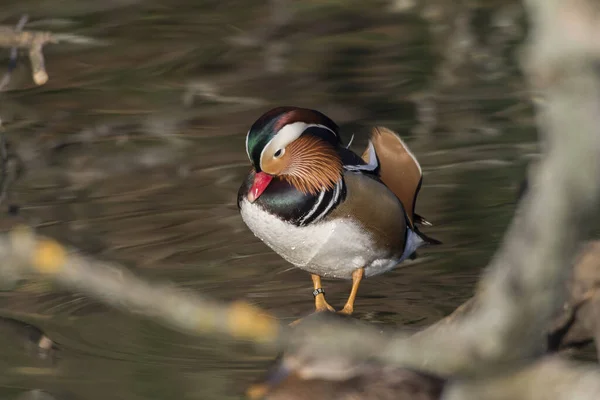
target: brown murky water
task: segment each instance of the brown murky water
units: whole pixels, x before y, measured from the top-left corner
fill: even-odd
[[[107,42],[96,47],[65,44],[48,47],[45,52],[50,81],[44,87],[33,87],[27,62],[21,61],[6,92],[1,94],[0,112],[11,148],[23,165],[24,173],[10,188],[10,199],[2,205],[4,229],[24,220],[45,233],[95,256],[123,263],[148,280],[167,280],[220,299],[246,299],[289,321],[312,310],[311,282],[307,274],[292,268],[260,242],[243,225],[235,203],[238,188],[249,167],[243,141],[249,125],[266,109],[285,103],[321,109],[339,122],[347,139],[355,132],[354,150],[363,151],[369,126],[380,123],[401,132],[421,162],[425,176],[417,211],[436,224],[426,232],[444,241],[444,246],[421,252],[418,261],[363,283],[357,303],[357,317],[379,324],[422,325],[436,321],[469,297],[479,272],[499,242],[513,210],[516,187],[536,149],[530,111],[512,52],[521,35],[518,8],[490,1],[479,6],[449,7],[443,0],[403,13],[389,11],[389,2],[377,2],[379,8],[362,2],[208,1],[21,1],[0,11],[2,23],[13,25],[27,11],[34,28],[85,35]],[[0,294],[0,315],[33,324],[47,333],[60,347],[55,356],[41,360],[30,347],[24,329],[0,323],[1,348],[0,398],[15,399],[32,389],[44,390],[59,399],[238,399],[245,386],[258,376],[273,354],[258,354],[248,346],[233,341],[190,337],[55,288],[43,281],[34,281]],[[341,306],[349,289],[348,282],[325,282],[329,301]],[[9,203],[21,207],[18,218],[6,213]],[[466,14],[470,30],[461,25]]]

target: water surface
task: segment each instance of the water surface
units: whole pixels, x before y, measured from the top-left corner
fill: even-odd
[[[513,212],[516,189],[528,163],[537,155],[529,101],[512,54],[523,32],[518,7],[487,2],[463,8],[430,1],[428,8],[399,13],[357,2],[307,1],[293,7],[285,1],[109,1],[18,2],[0,11],[2,22],[13,25],[27,11],[35,28],[86,35],[107,43],[103,46],[54,45],[45,50],[50,81],[44,87],[33,87],[27,62],[20,63],[0,106],[7,139],[25,171],[10,188],[10,197],[3,205],[2,229],[24,221],[48,235],[99,258],[119,262],[147,280],[175,282],[179,286],[225,300],[247,299],[288,322],[312,310],[310,276],[288,265],[253,236],[243,224],[236,207],[237,190],[250,167],[244,148],[244,134],[255,119],[269,108],[287,103],[320,109],[339,122],[346,140],[356,133],[352,148],[362,153],[370,125],[382,124],[400,132],[423,165],[424,181],[416,211],[436,224],[425,231],[445,244],[419,253],[421,258],[390,273],[364,281],[355,307],[357,317],[377,324],[422,326],[437,321],[469,297],[480,271],[497,246]],[[58,399],[237,399],[247,384],[258,377],[274,354],[259,354],[247,345],[224,339],[190,337],[147,320],[99,305],[79,293],[69,293],[40,279],[0,294],[0,315],[38,326],[60,346],[55,358],[41,359],[27,347],[21,329],[0,329],[3,352],[0,391],[1,398],[16,398],[31,389],[46,390]],[[329,302],[341,308],[350,288],[349,282],[324,281]],[[5,212],[10,203],[21,207],[17,218]],[[456,22],[467,16],[469,30]]]

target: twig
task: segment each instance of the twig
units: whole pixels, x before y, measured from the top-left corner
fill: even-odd
[[[9,83],[13,70],[16,68],[18,59],[18,47],[12,47],[10,53],[9,65],[7,71],[4,76],[0,82],[0,91],[3,91]],[[28,15],[26,14],[21,17],[15,28],[15,32],[21,32],[28,20]]]
[[[81,36],[68,34],[54,34],[50,32],[40,31],[22,31],[19,29],[6,26],[0,26],[0,47],[19,49],[27,49],[32,68],[33,81],[39,86],[47,82],[48,78],[44,63],[43,48],[46,44],[55,44],[60,42],[64,42],[78,44],[95,44],[100,43],[93,39]]]
[[[3,203],[8,195],[8,191],[13,179],[12,178],[9,173],[9,157],[7,144],[2,120],[0,117],[0,166],[1,170],[0,175],[0,205]],[[0,93],[9,84],[12,72],[16,68],[18,59],[18,51],[17,47],[12,47],[10,54],[9,65],[7,71],[0,82]],[[28,20],[28,15],[24,14],[15,27],[15,32],[18,33],[22,31]]]
[[[0,26],[0,47],[17,48],[23,48],[28,49],[32,69],[33,79],[36,84],[41,85],[47,82],[48,76],[44,66],[44,59],[42,51],[43,46],[48,43],[57,43],[50,32],[43,32],[29,31],[19,32],[12,28]]]

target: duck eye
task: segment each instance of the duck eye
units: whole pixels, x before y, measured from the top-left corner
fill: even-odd
[[[283,149],[278,149],[274,154],[274,158],[279,158],[284,154],[285,150]]]

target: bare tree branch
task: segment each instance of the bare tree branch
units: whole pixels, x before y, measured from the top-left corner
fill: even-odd
[[[10,81],[12,71],[16,68],[18,59],[18,48],[16,47],[11,48],[9,64],[7,71],[0,82],[0,92],[3,91]],[[15,28],[15,33],[18,33],[22,31],[24,27],[28,20],[28,15],[23,15],[17,24]]]
[[[42,85],[46,83],[48,79],[48,75],[45,69],[44,57],[42,52],[43,48],[46,44],[55,44],[61,42],[80,44],[95,44],[100,43],[93,39],[76,35],[68,34],[54,34],[50,32],[38,31],[22,31],[22,27],[17,26],[16,28],[5,26],[0,26],[0,47],[19,49],[27,49],[32,68],[32,73],[34,81],[37,85]]]
[[[394,335],[377,337],[368,331],[334,335],[331,327],[308,326],[296,339],[300,341],[315,340],[313,347],[322,354],[334,349],[344,352],[360,352],[363,356],[444,374],[478,374],[499,363],[516,362],[534,356],[543,350],[545,331],[565,299],[565,285],[574,253],[584,222],[596,209],[600,184],[600,118],[597,112],[600,108],[600,86],[593,62],[598,55],[594,48],[577,42],[580,52],[572,52],[574,37],[557,33],[556,26],[561,26],[566,2],[555,0],[530,0],[529,5],[534,24],[526,66],[530,79],[544,95],[545,103],[539,110],[538,123],[546,145],[544,159],[532,179],[533,187],[519,207],[517,215],[505,236],[505,240],[482,278],[478,306],[469,314],[455,323],[445,324],[407,339]],[[570,18],[588,16],[570,9]],[[559,57],[562,48],[569,57]],[[333,340],[327,341],[322,338],[334,336]]]
[[[3,263],[4,275],[25,276],[32,271],[51,278],[73,291],[80,291],[98,300],[110,305],[155,318],[173,327],[193,333],[224,333],[237,337],[253,340],[259,343],[277,340],[279,329],[278,322],[248,303],[235,303],[228,305],[212,301],[165,284],[155,284],[147,283],[135,277],[122,267],[97,261],[73,252],[51,239],[37,238],[28,228],[18,228],[10,236],[0,237],[0,253]]]

